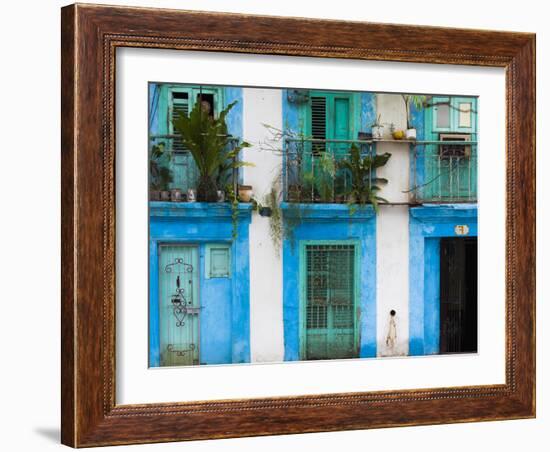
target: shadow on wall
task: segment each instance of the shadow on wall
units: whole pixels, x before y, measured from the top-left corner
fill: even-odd
[[[59,444],[61,440],[60,437],[60,429],[57,427],[38,427],[34,429],[35,433],[45,438],[50,441],[54,442],[57,444]]]

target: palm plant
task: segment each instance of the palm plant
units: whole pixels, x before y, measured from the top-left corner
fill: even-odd
[[[215,202],[217,198],[217,190],[222,187],[217,184],[224,183],[219,179],[224,176],[228,170],[246,165],[246,163],[237,161],[237,156],[241,149],[250,145],[244,141],[237,144],[233,149],[229,149],[229,144],[233,138],[227,133],[226,116],[236,103],[236,101],[228,105],[219,115],[218,118],[212,118],[202,106],[201,102],[197,102],[188,116],[181,114],[173,122],[174,132],[180,135],[184,146],[191,154],[197,167],[199,174],[197,185],[197,202]]]
[[[372,204],[376,214],[379,211],[378,202],[388,202],[387,200],[377,195],[382,188],[378,185],[388,183],[387,179],[381,178],[375,176],[375,170],[385,165],[391,156],[391,154],[387,153],[379,155],[369,155],[361,157],[359,148],[353,144],[350,150],[350,157],[339,162],[339,167],[348,171],[351,176],[351,187],[346,194],[351,205],[356,204]]]

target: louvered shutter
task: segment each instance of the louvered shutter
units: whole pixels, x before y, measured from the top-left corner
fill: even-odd
[[[188,116],[189,112],[189,94],[186,92],[172,92],[172,101],[171,116],[170,118],[171,122],[179,118],[180,115]],[[180,138],[175,138],[172,147],[173,151],[186,151]]]
[[[327,98],[324,96],[311,96],[311,130],[312,138],[315,139],[323,140],[327,139]],[[314,153],[324,151],[326,148],[326,144],[322,143],[314,142],[312,150]]]
[[[173,158],[172,162],[173,176],[172,188],[178,188],[185,192],[190,188],[195,188],[198,175],[198,171],[195,163],[191,155],[185,147],[181,139],[176,137],[172,141]],[[172,91],[172,102],[170,112],[170,124],[182,114],[188,116],[192,107],[191,103],[192,101],[191,90],[187,91]],[[171,130],[173,134],[172,126]]]

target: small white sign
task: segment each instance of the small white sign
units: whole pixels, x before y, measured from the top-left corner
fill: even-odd
[[[468,235],[469,231],[469,229],[468,225],[456,225],[454,230],[456,235]]]

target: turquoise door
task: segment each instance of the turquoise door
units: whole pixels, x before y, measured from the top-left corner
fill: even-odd
[[[304,178],[306,186],[306,197],[323,202],[333,201],[335,192],[339,187],[334,186],[342,182],[338,176],[335,163],[345,157],[349,152],[349,143],[334,141],[330,140],[349,140],[354,137],[357,121],[353,119],[354,103],[354,95],[349,93],[329,92],[322,92],[312,91],[311,93],[307,115],[307,124],[306,135],[313,139],[312,143],[305,148],[305,153],[302,160]]]
[[[319,242],[305,244],[301,250],[301,260],[302,326],[301,342],[302,359],[310,360],[319,359],[338,359],[358,357],[358,336],[356,311],[358,254],[356,245],[348,242],[336,243]]]
[[[160,320],[160,366],[178,366],[199,364],[200,353],[199,346],[200,306],[198,290],[199,286],[199,260],[198,247],[182,245],[160,245],[159,250],[159,298]]]

